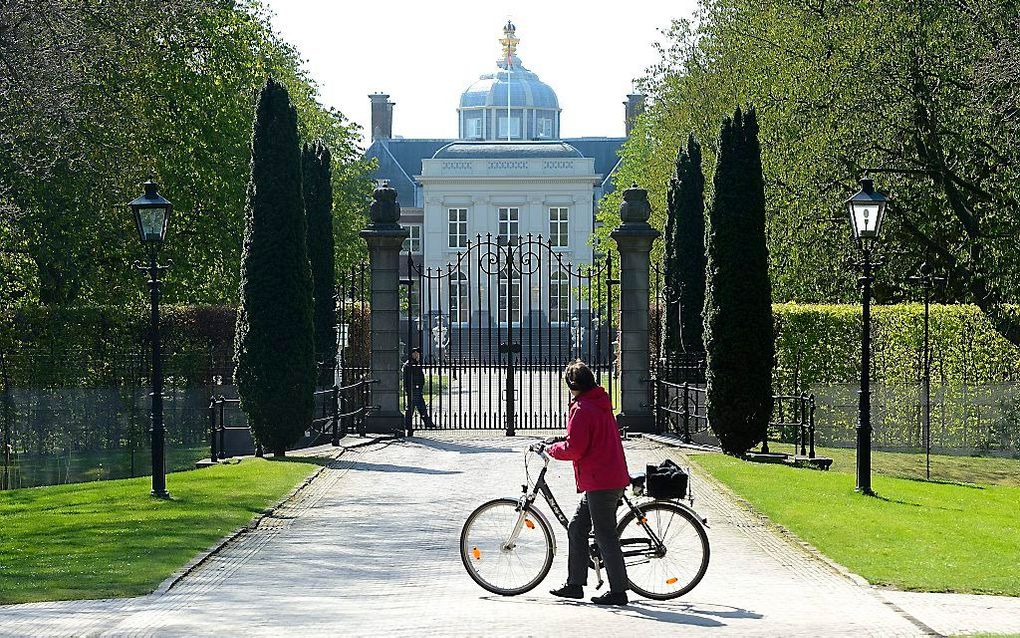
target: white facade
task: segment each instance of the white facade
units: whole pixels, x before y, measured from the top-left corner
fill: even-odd
[[[541,237],[545,241],[553,240],[555,250],[565,262],[578,266],[592,262],[593,202],[593,186],[600,178],[595,174],[593,159],[580,157],[551,159],[426,159],[422,161],[422,174],[415,178],[423,185],[424,201],[422,237],[422,262],[427,267],[442,267],[457,260],[457,254],[465,250],[464,237],[473,242],[479,237],[506,235]]]

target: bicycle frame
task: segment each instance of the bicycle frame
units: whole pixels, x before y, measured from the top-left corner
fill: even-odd
[[[544,464],[530,493],[526,484],[522,486],[523,494],[519,501],[518,510],[520,514],[517,522],[511,535],[507,540],[503,547],[511,547],[516,541],[525,522],[527,509],[532,506],[540,493],[549,506],[555,517],[565,529],[569,527],[569,520],[563,512],[545,478],[551,458],[543,449],[539,454],[543,458]],[[635,505],[624,492],[622,499],[624,503],[635,515],[636,519],[650,540],[649,547],[653,546],[656,553],[665,552],[663,542],[650,527],[639,506]],[[643,555],[645,551],[623,551],[624,557],[629,557]],[[680,503],[674,503],[685,509],[691,509]]]

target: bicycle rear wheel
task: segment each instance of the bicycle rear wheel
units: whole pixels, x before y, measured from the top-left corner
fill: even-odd
[[[518,511],[518,500],[504,498],[490,501],[478,507],[467,519],[461,532],[460,549],[462,561],[471,578],[483,588],[493,593],[508,596],[522,594],[536,587],[548,574],[552,565],[554,550],[552,531],[543,517],[530,508],[522,512]]]
[[[679,597],[691,591],[701,580],[707,570],[710,556],[710,547],[704,525],[689,509],[668,501],[655,501],[639,507],[640,517],[630,510],[618,525],[630,587],[636,593],[644,597],[657,600],[667,600]]]

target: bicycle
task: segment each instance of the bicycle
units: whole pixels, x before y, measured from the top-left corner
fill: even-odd
[[[551,570],[556,548],[555,536],[547,518],[534,504],[540,493],[556,518],[565,529],[569,524],[545,479],[551,458],[545,448],[555,440],[547,440],[529,447],[525,455],[526,481],[530,479],[527,462],[531,452],[543,458],[544,464],[533,486],[524,483],[520,498],[498,498],[482,504],[469,515],[462,529],[460,541],[460,552],[463,564],[473,580],[487,591],[506,596],[522,595],[538,586]],[[707,522],[689,506],[677,500],[652,499],[642,502],[632,500],[625,493],[620,502],[627,508],[617,525],[631,590],[644,597],[655,600],[670,600],[684,595],[696,587],[706,573],[710,556],[710,547],[706,530]],[[589,549],[589,566],[595,569],[598,589],[603,585],[601,556],[592,534]],[[645,478],[644,473],[631,475],[632,494],[636,499],[644,496]]]

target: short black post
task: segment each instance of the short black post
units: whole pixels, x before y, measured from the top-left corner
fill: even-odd
[[[690,430],[690,393],[689,382],[684,382],[683,387],[683,418],[684,436],[685,442],[689,443],[692,442],[692,436]]]
[[[214,462],[217,460],[216,437],[216,399],[214,395],[210,400],[209,409],[208,407],[210,430],[210,460]]]
[[[339,416],[340,412],[339,407],[339,386],[334,384],[332,391],[332,446],[336,447],[340,444],[339,421]]]
[[[219,405],[218,410],[218,422],[217,427],[219,442],[218,458],[221,460],[226,458],[225,447],[225,427],[224,410],[225,402],[221,396],[218,401]]]
[[[799,397],[800,409],[800,413],[798,421],[798,426],[800,437],[800,455],[805,457],[807,450],[806,451],[807,425],[807,396],[803,393]]]
[[[812,393],[809,397],[809,458],[815,458],[816,453],[815,448],[815,410],[816,406],[815,397]]]

